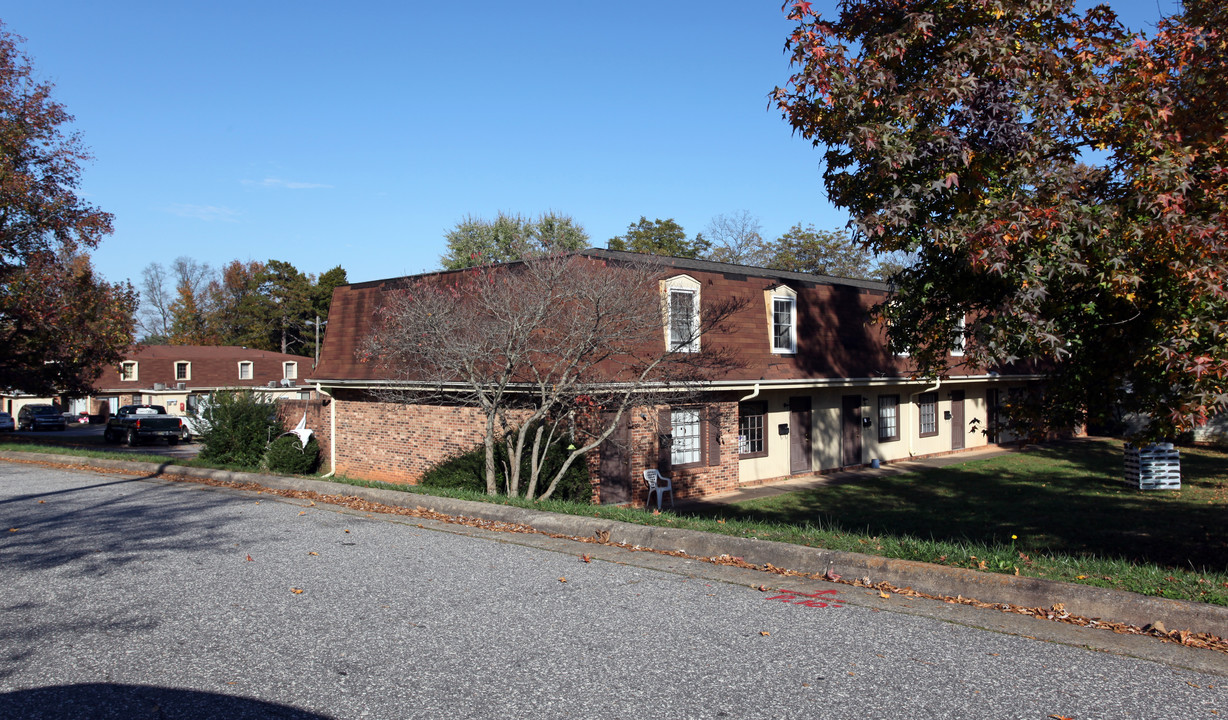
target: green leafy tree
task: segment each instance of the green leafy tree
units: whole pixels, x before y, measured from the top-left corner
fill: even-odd
[[[1228,375],[1226,207],[1228,180],[1224,4],[1207,0],[1187,0],[1180,15],[1162,21],[1152,40],[1124,29],[1106,5],[1076,14],[1070,1],[1022,0],[847,0],[834,20],[820,18],[806,0],[787,3],[788,14],[797,24],[787,43],[795,72],[775,100],[794,130],[825,149],[824,181],[832,203],[847,209],[874,251],[915,253],[917,261],[895,277],[899,293],[883,309],[894,344],[907,348],[926,374],[943,374],[962,319],[967,321],[965,361],[992,366],[1032,357],[1048,370],[1048,390],[1027,406],[1036,429],[1097,420],[1117,407],[1151,416],[1150,436],[1167,436],[1228,408]]]
[[[108,284],[94,275],[86,250],[97,246],[102,238],[112,232],[112,216],[84,202],[75,192],[80,181],[81,165],[91,159],[78,134],[65,132],[73,117],[52,96],[53,85],[36,81],[30,60],[19,48],[22,38],[8,33],[0,22],[0,386],[37,394],[86,394],[105,366],[117,364],[133,341],[135,293],[129,284]]]
[[[312,290],[310,280],[289,262],[271,260],[266,263],[263,271],[257,278],[260,297],[264,300],[257,308],[257,322],[262,328],[266,341],[265,348],[285,353],[299,354],[307,350],[307,342],[305,332],[314,316]]]
[[[500,212],[492,222],[469,215],[446,235],[448,251],[440,260],[444,269],[454,270],[481,265],[502,263],[523,259],[531,255],[549,252],[562,252],[581,249],[589,246],[589,237],[582,227],[569,216],[548,212],[533,220],[520,215],[511,215]]]
[[[638,222],[630,224],[626,234],[612,238],[608,242],[608,249],[683,258],[702,258],[712,249],[710,243],[700,234],[688,239],[683,228],[673,219],[649,221],[642,215]]]
[[[848,278],[869,279],[875,277],[873,254],[863,246],[853,241],[847,233],[842,231],[817,231],[812,224],[805,227],[798,223],[770,245],[768,268]]]
[[[244,262],[235,260],[222,267],[218,277],[211,282],[208,291],[212,313],[210,323],[219,344],[263,347],[267,340],[267,334],[258,322],[266,299],[261,295],[260,284],[265,268],[264,263],[257,261]]]
[[[199,404],[192,415],[201,420],[199,438],[201,449],[199,457],[205,461],[254,469],[259,468],[270,443],[281,431],[276,404],[265,394],[247,390],[213,392],[206,402]]]

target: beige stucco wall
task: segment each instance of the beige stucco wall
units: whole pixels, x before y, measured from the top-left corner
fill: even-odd
[[[739,460],[739,475],[741,482],[754,482],[790,475],[789,435],[779,435],[778,426],[789,423],[788,401],[792,397],[810,397],[812,410],[812,471],[816,472],[841,468],[841,417],[843,396],[860,394],[862,417],[872,420],[869,426],[862,425],[862,464],[869,464],[873,459],[888,462],[952,451],[953,422],[944,416],[952,410],[951,392],[961,390],[965,393],[964,408],[964,426],[957,431],[964,433],[964,450],[988,445],[986,430],[988,418],[986,390],[997,387],[1005,397],[1007,386],[999,381],[990,384],[984,380],[944,382],[934,391],[931,383],[907,383],[887,385],[764,391],[754,400],[767,402],[766,432],[769,453],[766,457]],[[900,406],[900,438],[893,441],[879,441],[878,436],[878,400],[880,395],[898,395]],[[917,396],[926,391],[937,394],[938,435],[919,438],[920,409]]]

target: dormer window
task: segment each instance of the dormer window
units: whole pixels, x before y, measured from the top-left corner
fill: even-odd
[[[253,377],[253,363],[250,361],[240,361],[238,364],[238,378],[241,380],[251,380]]]
[[[187,381],[191,379],[191,363],[187,361],[180,361],[175,363],[175,381]]]
[[[700,282],[689,276],[682,275],[667,279],[663,282],[665,294],[666,334],[665,340],[669,350],[681,352],[700,352]]]
[[[774,354],[792,354],[797,352],[797,295],[794,289],[782,285],[772,289],[766,293],[771,349]]]
[[[965,339],[966,319],[960,316],[956,323],[956,337],[950,352],[951,356],[960,357],[965,356]]]
[[[138,381],[138,363],[135,361],[125,361],[120,364],[119,372],[121,381]]]
[[[289,380],[297,379],[297,362],[293,361],[288,361],[283,363],[283,378]]]

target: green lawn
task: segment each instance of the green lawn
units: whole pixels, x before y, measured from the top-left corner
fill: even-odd
[[[1228,453],[1202,448],[1181,448],[1182,490],[1173,491],[1141,491],[1122,481],[1122,447],[1119,441],[1097,439],[1042,447],[945,468],[893,476],[881,475],[719,508],[716,514],[727,521],[748,522],[770,530],[753,532],[757,537],[779,536],[790,541],[987,570],[1058,579],[1228,605]]]

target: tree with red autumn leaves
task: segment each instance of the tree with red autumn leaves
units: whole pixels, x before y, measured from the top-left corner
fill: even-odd
[[[831,201],[849,210],[860,239],[877,252],[910,251],[920,260],[895,276],[896,296],[881,309],[894,344],[910,351],[925,375],[947,373],[948,350],[964,333],[967,362],[992,366],[1034,358],[1049,374],[1046,392],[1017,414],[1038,429],[1102,420],[1113,409],[1147,414],[1152,437],[1170,436],[1228,408],[1228,247],[1228,86],[1225,5],[1218,0],[1186,0],[1182,12],[1160,22],[1152,38],[1125,29],[1106,5],[1078,14],[1070,0],[844,0],[835,19],[823,19],[807,0],[789,1],[784,8],[796,25],[786,44],[795,72],[774,98],[793,130],[825,150],[824,180]]]
[[[128,284],[109,284],[96,277],[85,252],[112,231],[111,216],[83,201],[73,192],[80,180],[80,165],[90,159],[77,134],[64,131],[73,118],[51,97],[52,85],[35,81],[29,59],[18,47],[22,39],[7,32],[0,23],[0,387],[36,394],[86,394],[104,367],[118,363],[133,339],[132,311],[136,295]]]

